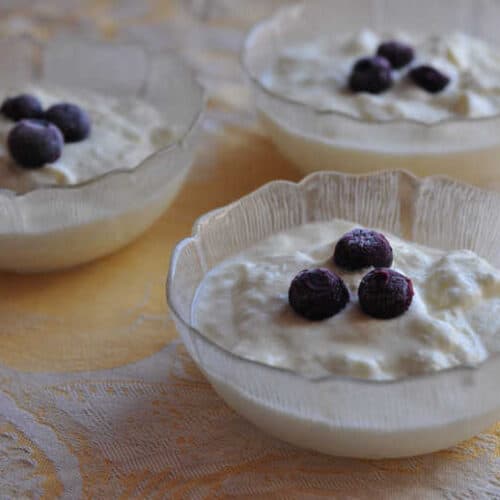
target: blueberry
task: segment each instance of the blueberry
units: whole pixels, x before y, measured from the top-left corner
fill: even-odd
[[[354,92],[366,92],[374,94],[378,94],[387,90],[392,86],[393,82],[391,71],[391,66],[388,60],[382,57],[376,56],[377,57],[363,58],[357,61],[353,67],[349,81],[349,87]]]
[[[60,103],[52,106],[45,112],[45,119],[56,125],[61,131],[64,137],[66,143],[82,141],[89,136],[91,129],[91,121],[89,116],[86,111],[74,104],[70,103]]]
[[[409,64],[414,58],[414,51],[412,47],[405,43],[394,40],[390,40],[380,44],[377,51],[377,55],[383,57],[388,60],[394,69],[399,69]]]
[[[411,304],[414,293],[412,281],[405,276],[389,268],[377,268],[366,274],[359,285],[358,294],[359,302],[362,309],[367,315],[380,319],[389,319],[399,316],[407,311]]]
[[[389,267],[392,265],[393,257],[392,247],[386,237],[381,233],[372,230],[357,228],[345,234],[336,244],[333,258],[336,265],[342,268],[352,271],[372,266],[375,267]]]
[[[416,85],[430,93],[436,93],[440,92],[451,82],[449,77],[432,66],[426,65],[422,65],[417,67],[416,67],[409,72],[409,77]]]
[[[22,119],[33,118],[42,118],[43,114],[43,109],[41,103],[35,96],[28,94],[21,94],[17,96],[5,99],[1,106],[0,111],[4,116],[14,121],[18,121]]]
[[[330,317],[336,314],[345,307],[349,300],[349,293],[344,283],[340,277],[327,269],[317,268],[318,269],[306,270],[299,272],[292,281],[289,290],[289,301],[290,305],[296,313],[310,320],[322,320]]]
[[[22,167],[30,169],[40,168],[46,164],[55,162],[61,155],[64,142],[63,137],[59,129],[52,124],[44,120],[32,119],[26,119],[18,122],[11,130],[7,138],[8,149],[13,159]]]

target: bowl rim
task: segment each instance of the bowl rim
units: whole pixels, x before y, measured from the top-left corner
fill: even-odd
[[[345,119],[357,124],[368,125],[385,126],[409,124],[418,127],[430,129],[451,124],[463,124],[488,123],[500,119],[500,111],[492,115],[480,117],[454,117],[444,118],[431,122],[426,122],[411,118],[372,119],[368,120],[355,116],[343,111],[321,109],[315,106],[281,94],[266,87],[261,81],[260,77],[252,71],[249,61],[255,38],[262,32],[269,29],[283,17],[297,11],[311,7],[311,2],[304,0],[297,3],[277,8],[274,13],[254,24],[247,32],[240,53],[240,64],[248,81],[261,92],[285,106],[304,112],[311,112],[318,117],[335,116]]]
[[[425,182],[432,182],[445,180],[459,187],[465,187],[474,189],[481,193],[496,195],[500,200],[500,193],[470,185],[442,175],[420,178],[403,169],[397,170],[384,170],[363,174],[349,174],[331,171],[320,171],[312,173],[297,182],[285,180],[276,180],[268,182],[255,190],[226,205],[214,209],[198,217],[193,224],[191,236],[184,238],[177,243],[172,251],[166,282],[166,297],[168,308],[176,320],[202,341],[207,343],[222,355],[228,356],[235,361],[252,366],[256,366],[271,373],[285,374],[313,384],[323,384],[334,381],[342,381],[355,384],[364,384],[374,386],[385,386],[417,380],[434,379],[439,376],[443,377],[450,373],[469,374],[500,359],[500,351],[489,354],[483,361],[474,365],[457,365],[434,372],[417,374],[389,380],[367,379],[346,375],[332,373],[319,376],[308,376],[287,368],[279,367],[267,364],[261,361],[251,360],[233,352],[218,344],[189,323],[185,321],[174,305],[173,276],[177,266],[177,262],[185,246],[193,242],[199,241],[199,230],[211,218],[218,217],[243,201],[255,197],[279,184],[300,187],[314,181],[314,177],[321,177],[325,175],[332,175],[345,178],[367,179],[392,173],[404,178],[420,186]]]
[[[205,88],[200,82],[194,69],[174,50],[154,50],[139,41],[131,40],[103,41],[84,36],[76,35],[69,38],[74,42],[92,46],[97,49],[101,47],[109,48],[124,46],[139,49],[150,63],[151,58],[159,56],[169,58],[185,70],[189,81],[196,87],[198,98],[198,104],[196,112],[191,120],[187,122],[185,131],[165,146],[155,150],[132,168],[118,168],[110,170],[86,180],[75,184],[42,186],[19,193],[11,189],[0,187],[0,197],[18,200],[39,192],[44,192],[76,190],[99,183],[111,177],[126,174],[134,174],[156,157],[178,149],[183,149],[201,122],[205,114],[208,95]],[[12,35],[1,37],[2,41],[24,41],[29,43],[41,50],[50,44],[62,39],[66,39],[70,35],[64,34],[45,40],[40,40],[28,34]],[[147,71],[151,70],[149,65]]]

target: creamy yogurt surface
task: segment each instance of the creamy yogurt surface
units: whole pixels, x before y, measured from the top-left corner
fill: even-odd
[[[335,244],[344,233],[359,226],[343,220],[308,224],[271,237],[217,266],[208,273],[199,287],[192,311],[193,326],[219,345],[245,358],[288,369],[310,376],[320,376],[333,373],[374,380],[390,380],[412,375],[433,372],[460,365],[475,365],[486,359],[490,353],[500,351],[500,272],[470,250],[446,252],[417,245],[385,233],[393,247],[394,259],[392,268],[406,275],[413,281],[415,295],[408,311],[401,316],[388,320],[373,319],[362,312],[357,301],[357,288],[362,278],[370,269],[350,273],[336,267],[332,259]],[[297,315],[288,304],[288,288],[293,277],[301,270],[324,266],[340,275],[350,291],[351,300],[343,311],[326,320],[311,322]]]
[[[274,62],[260,77],[262,84],[273,92],[324,111],[336,111],[353,117],[370,121],[385,121],[397,119],[409,119],[425,123],[433,123],[452,118],[475,118],[492,116],[500,113],[500,50],[481,40],[462,33],[454,33],[440,36],[422,37],[402,33],[378,34],[368,30],[364,30],[358,34],[346,37],[322,36],[300,45],[291,45],[283,49]],[[415,58],[410,65],[394,72],[394,86],[383,94],[354,93],[348,89],[347,84],[352,66],[359,58],[374,55],[381,42],[394,39],[409,43],[415,48]],[[407,76],[408,70],[422,64],[431,65],[446,74],[451,80],[447,87],[439,94],[430,94],[413,84]]]
[[[7,137],[15,123],[0,115],[0,188],[7,189],[20,193],[47,186],[64,185],[72,185],[84,182],[116,169],[131,169],[155,151],[171,142],[175,136],[175,125],[167,123],[161,112],[145,101],[131,97],[121,98],[100,95],[88,92],[76,92],[58,87],[34,85],[20,89],[10,89],[1,93],[0,100],[22,93],[29,93],[39,98],[44,108],[56,103],[65,101],[75,103],[87,111],[92,121],[91,135],[83,141],[64,145],[61,157],[55,162],[35,170],[22,169],[11,158],[6,147]]]

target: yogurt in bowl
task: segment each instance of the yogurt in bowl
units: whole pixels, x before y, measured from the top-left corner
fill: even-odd
[[[16,164],[9,154],[7,146],[7,138],[15,123],[0,113],[0,188],[9,189],[19,194],[43,187],[77,185],[117,169],[132,169],[157,150],[166,147],[181,133],[175,123],[168,123],[168,119],[156,107],[144,100],[130,97],[105,96],[94,92],[59,87],[53,84],[39,84],[7,90],[0,94],[0,103],[10,96],[26,94],[36,97],[45,109],[56,103],[67,102],[77,105],[89,115],[92,125],[90,136],[84,140],[65,144],[60,159],[36,169],[26,169]]]
[[[168,283],[168,300],[175,323],[192,357],[224,400],[260,428],[291,443],[331,454],[366,458],[409,456],[443,449],[475,435],[495,422],[500,415],[500,402],[496,388],[500,367],[496,310],[499,258],[496,243],[500,228],[496,215],[500,202],[497,194],[436,177],[421,181],[401,171],[361,177],[322,172],[310,176],[298,184],[276,181],[229,206],[206,215],[196,224],[192,237],[180,242],[173,254]],[[406,312],[392,319],[375,319],[364,313],[356,297],[361,281],[371,268],[355,271],[342,269],[331,260],[337,241],[353,225],[383,230],[394,251],[391,268],[413,280],[414,296]],[[350,301],[334,315],[321,321],[306,320],[290,309],[287,294],[293,278],[301,270],[322,267],[340,276],[349,290]]]
[[[428,248],[387,235],[394,253],[393,269],[409,277],[413,284],[414,295],[410,309],[396,318],[384,320],[371,317],[362,311],[357,296],[361,281],[373,266],[363,267],[356,271],[346,270],[334,263],[333,248],[343,234],[356,229],[357,225],[340,219],[316,223],[310,223],[270,237],[211,270],[201,283],[193,307],[193,325],[217,344],[245,358],[292,370],[303,375],[319,377],[332,373],[373,380],[392,380],[411,375],[430,373],[461,365],[474,366],[485,360],[489,354],[500,351],[500,272],[472,252],[463,250],[446,252]],[[313,322],[294,312],[289,303],[288,291],[293,278],[303,269],[330,269],[342,279],[348,290],[350,299],[341,311],[321,321]]]
[[[2,98],[28,91],[40,100],[44,109],[58,102],[69,102],[78,105],[90,115],[92,126],[89,136],[80,142],[63,143],[60,158],[35,169],[26,169],[12,160],[12,152],[8,147],[8,136],[16,124],[3,118],[0,122],[0,132],[4,141],[0,148],[0,269],[19,272],[41,272],[67,268],[88,262],[116,251],[135,239],[163,214],[182,187],[194,158],[201,115],[204,107],[204,93],[193,73],[175,54],[167,53],[156,54],[135,43],[102,43],[74,38],[58,38],[42,44],[25,37],[0,39],[0,59],[5,76],[2,82]]]
[[[390,168],[406,168],[420,176],[443,174],[487,188],[500,188],[498,169],[499,91],[498,63],[500,55],[497,45],[470,34],[472,28],[460,21],[467,18],[464,7],[451,6],[445,17],[436,17],[432,9],[419,5],[419,24],[413,23],[411,2],[402,2],[408,17],[397,16],[389,10],[371,18],[365,14],[381,6],[366,0],[358,0],[346,6],[342,1],[314,0],[297,6],[286,8],[256,26],[249,34],[243,52],[243,63],[250,80],[259,116],[279,150],[306,172],[317,170],[337,170],[355,173],[363,173]],[[349,84],[352,70],[360,58],[375,57],[381,44],[390,41],[403,42],[413,48],[414,58],[401,67],[392,67],[391,82],[383,92],[352,91]],[[411,71],[422,66],[430,66],[444,75],[448,84],[436,92],[415,84]],[[494,35],[484,30],[483,35],[491,39]],[[473,165],[482,165],[478,172]]]
[[[362,120],[380,122],[404,119],[431,125],[447,120],[491,117],[500,114],[500,49],[479,39],[460,32],[430,36],[411,35],[407,33],[379,33],[366,29],[349,36],[319,36],[307,42],[283,48],[273,63],[261,76],[261,82],[270,92],[310,106],[321,112],[333,111]],[[378,93],[352,91],[349,87],[349,77],[353,67],[360,59],[384,52],[384,44],[402,44],[410,50],[412,58],[401,67],[393,68],[390,87]],[[411,70],[428,64],[436,69],[448,79],[441,91],[432,92],[421,88],[410,78]]]

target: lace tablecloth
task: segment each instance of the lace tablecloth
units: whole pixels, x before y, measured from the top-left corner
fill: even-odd
[[[212,99],[204,125],[205,137],[189,179],[171,209],[140,240],[115,255],[74,270],[47,275],[21,276],[0,274],[0,498],[220,498],[225,497],[290,498],[348,498],[475,499],[500,497],[500,422],[476,438],[447,451],[405,460],[366,461],[334,458],[300,450],[266,436],[228,408],[213,391],[178,342],[165,305],[164,284],[171,249],[177,240],[189,234],[193,221],[203,212],[229,202],[274,178],[299,180],[299,172],[278,155],[255,123],[235,56],[249,20],[278,2],[255,2],[251,13],[244,12],[250,2],[208,1],[153,1],[62,0],[49,2],[5,1],[0,3],[0,34],[27,32],[42,39],[66,31],[107,38],[128,38],[160,48],[180,50],[199,71]]]

